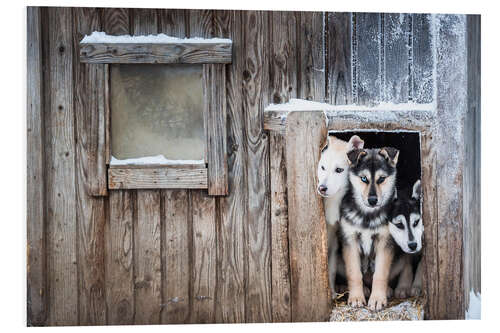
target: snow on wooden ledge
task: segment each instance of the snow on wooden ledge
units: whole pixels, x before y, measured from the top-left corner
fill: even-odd
[[[128,35],[118,36],[108,35],[103,32],[95,32],[84,37],[80,42],[80,61],[86,63],[176,63],[199,64],[224,64],[231,63],[232,59],[232,40],[223,38],[202,38],[198,37],[186,38],[182,38],[172,37],[164,34],[141,36],[132,36]]]
[[[111,155],[110,166],[136,165],[166,165],[164,166],[173,165],[202,165],[205,163],[204,160],[173,160],[167,159],[162,155],[155,156],[151,156],[135,158],[127,159],[118,159]]]
[[[232,44],[232,40],[224,38],[203,38],[199,37],[183,38],[172,37],[162,33],[155,35],[138,35],[140,36],[123,35],[117,36],[113,35],[109,35],[104,32],[93,31],[91,35],[85,35],[83,39],[79,42],[82,44],[95,43],[108,43],[106,44],[119,43],[125,44],[128,43],[137,43],[160,44],[172,44],[195,43],[199,44],[202,43],[221,43]]]

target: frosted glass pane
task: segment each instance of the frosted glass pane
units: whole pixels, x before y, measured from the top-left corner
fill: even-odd
[[[205,143],[203,121],[203,110],[202,65],[154,65],[141,64],[137,65],[111,65],[111,151],[113,156],[119,159],[135,158],[145,156],[163,155],[168,159],[197,160],[203,159]]]

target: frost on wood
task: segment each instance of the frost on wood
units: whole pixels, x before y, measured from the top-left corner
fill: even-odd
[[[120,160],[111,155],[110,165],[118,166],[119,165],[184,165],[197,164],[201,165],[205,163],[204,160],[171,160],[167,159],[162,155],[158,155],[156,156],[152,156],[133,158]]]
[[[472,289],[470,292],[470,296],[469,306],[466,312],[465,318],[468,319],[481,319],[481,294],[479,293],[476,294]]]
[[[79,42],[83,44],[92,43],[121,43],[125,44],[130,43],[165,44],[194,43],[226,43],[230,44],[233,42],[229,39],[221,38],[203,38],[199,37],[183,38],[172,37],[165,34],[149,35],[138,36],[122,35],[120,36],[108,35],[104,32],[93,31],[91,35],[87,35]]]

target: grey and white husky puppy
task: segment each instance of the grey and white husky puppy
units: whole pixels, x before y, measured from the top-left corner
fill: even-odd
[[[341,204],[340,227],[342,254],[349,293],[348,304],[352,306],[361,306],[366,304],[363,285],[362,261],[369,257],[374,263],[374,268],[371,293],[369,298],[368,305],[372,310],[379,310],[387,304],[387,295],[388,283],[394,251],[388,223],[391,205],[395,198],[396,186],[396,167],[399,155],[399,151],[391,146],[378,149],[355,149],[347,153],[349,165],[349,186]]]
[[[419,179],[413,186],[410,197],[410,191],[398,191],[398,195],[392,206],[389,230],[393,240],[396,244],[394,262],[391,271],[391,280],[399,276],[398,282],[394,292],[395,297],[402,298],[420,295],[422,288],[422,266],[421,259],[422,239],[424,228],[421,216],[421,185]],[[413,272],[414,265],[416,268],[415,275]]]
[[[335,279],[337,264],[337,255],[338,245],[337,234],[341,200],[344,196],[348,187],[348,171],[349,163],[347,157],[347,152],[353,149],[362,149],[365,143],[356,135],[352,136],[348,142],[339,139],[333,135],[329,134],[321,150],[321,154],[317,169],[318,185],[317,189],[319,194],[323,197],[325,216],[327,223],[329,280],[332,293],[335,296]]]

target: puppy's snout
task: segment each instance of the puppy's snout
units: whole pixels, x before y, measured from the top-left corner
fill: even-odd
[[[377,196],[369,196],[368,198],[368,202],[370,206],[375,206],[377,204],[378,200]]]
[[[328,188],[324,185],[319,185],[318,190],[321,194],[326,194]]]
[[[415,251],[417,247],[417,243],[415,242],[409,242],[408,245],[409,249],[413,251]]]

